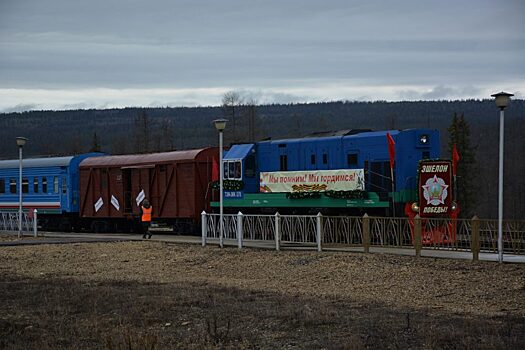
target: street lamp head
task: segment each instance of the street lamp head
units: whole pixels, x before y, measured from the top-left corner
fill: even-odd
[[[28,139],[24,137],[17,137],[16,140],[17,144],[19,147],[23,147],[26,143]]]
[[[220,132],[222,132],[225,128],[228,121],[229,120],[223,119],[217,119],[213,121],[214,124],[216,129]]]
[[[498,93],[490,95],[495,98],[496,106],[503,110],[504,109],[507,107],[510,101],[510,97],[514,96],[513,94],[507,93],[502,91]]]

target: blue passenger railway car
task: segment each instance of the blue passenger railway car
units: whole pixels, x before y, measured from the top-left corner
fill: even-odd
[[[353,130],[296,139],[271,140],[250,144],[233,145],[224,157],[224,177],[226,181],[224,207],[230,211],[261,211],[288,213],[315,212],[342,213],[363,212],[392,215],[393,208],[401,216],[405,204],[411,201],[417,201],[417,178],[419,161],[427,159],[436,159],[440,157],[439,131],[428,129],[409,129],[405,130],[373,131]],[[395,143],[394,183],[392,182],[387,134],[391,135]]]
[[[23,159],[22,184],[19,183],[19,160],[0,160],[0,211],[18,211],[20,189],[23,196],[23,211],[29,211],[38,210],[39,223],[47,229],[73,230],[78,218],[80,200],[79,195],[79,163],[85,158],[102,155],[101,153],[89,153],[75,156]]]

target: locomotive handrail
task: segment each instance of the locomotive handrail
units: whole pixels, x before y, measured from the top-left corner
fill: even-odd
[[[386,176],[380,173],[377,173],[370,170],[366,171],[370,174],[377,175],[380,177],[391,180],[391,177],[390,176]]]

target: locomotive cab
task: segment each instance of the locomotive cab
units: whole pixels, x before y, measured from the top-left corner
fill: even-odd
[[[226,191],[230,189],[241,190],[248,193],[255,193],[258,187],[258,175],[256,165],[256,149],[255,144],[236,144],[238,145],[233,145],[223,158],[224,180],[230,180],[230,186],[225,185],[225,189]],[[235,184],[239,184],[236,187]]]

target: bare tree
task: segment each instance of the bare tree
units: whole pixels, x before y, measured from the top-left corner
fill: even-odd
[[[156,138],[156,151],[160,152],[161,151],[174,150],[174,144],[173,139],[174,129],[172,120],[166,117],[160,121],[159,129],[158,130],[158,134]]]
[[[237,134],[236,122],[235,118],[239,113],[240,105],[241,107],[243,102],[241,96],[238,92],[234,91],[227,91],[223,96],[222,100],[222,104],[223,110],[225,117],[230,119],[232,127],[232,135],[231,139],[233,143],[238,141]]]
[[[89,148],[90,153],[91,152],[100,152],[101,150],[100,141],[99,137],[95,131],[93,134],[90,150]]]
[[[145,110],[141,110],[138,114],[134,122],[134,126],[135,150],[138,153],[147,153],[151,151],[151,131],[153,127],[153,122],[146,112]]]
[[[257,122],[258,118],[257,113],[257,101],[253,98],[248,100],[244,106],[243,110],[243,114],[245,115],[248,122],[248,134],[247,132],[249,142],[255,142],[257,133]]]

